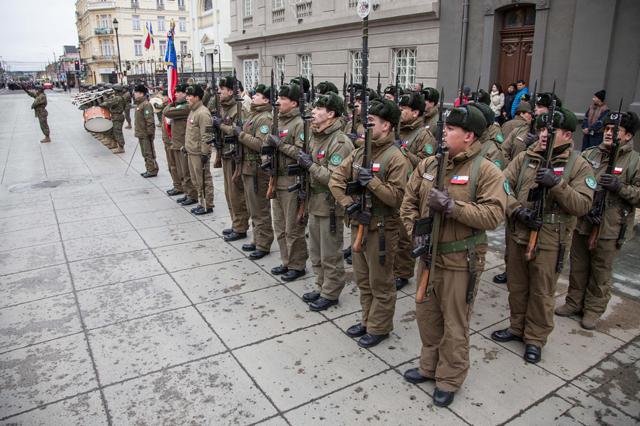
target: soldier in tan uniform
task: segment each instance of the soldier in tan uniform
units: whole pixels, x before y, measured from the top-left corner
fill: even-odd
[[[512,132],[516,129],[526,125],[530,126],[530,122],[532,117],[531,105],[527,102],[520,102],[516,108],[516,116],[511,120],[505,122],[502,126],[501,130],[503,135],[507,138],[509,138]],[[510,159],[515,158],[517,155],[510,156],[509,160]]]
[[[595,178],[591,174],[591,167],[586,160],[573,152],[574,145],[571,138],[577,124],[577,116],[567,109],[557,108],[553,118],[553,125],[556,129],[555,140],[551,168],[544,168],[544,157],[549,136],[546,126],[547,112],[537,118],[539,141],[512,161],[505,172],[511,192],[508,202],[507,214],[512,240],[508,247],[509,255],[507,287],[509,291],[510,317],[510,328],[494,331],[491,336],[496,341],[504,342],[513,340],[522,341],[526,344],[524,359],[530,363],[540,362],[542,349],[554,327],[553,318],[557,280],[570,248],[572,234],[578,218],[587,213],[592,203],[593,190],[596,186]],[[529,188],[540,185],[548,190],[543,217],[532,215],[534,203],[528,200]],[[539,229],[535,257],[528,261],[524,258],[530,240],[532,229]]]
[[[420,163],[409,180],[401,209],[402,221],[408,232],[412,233],[415,219],[426,217],[433,211],[441,211],[447,218],[445,226],[441,228],[437,252],[433,288],[429,299],[424,303],[416,303],[416,316],[422,344],[419,367],[407,370],[403,375],[410,383],[419,383],[429,380],[435,380],[436,384],[433,400],[436,405],[447,406],[453,402],[455,392],[459,390],[465,379],[470,365],[469,356],[469,323],[475,297],[486,260],[488,241],[485,231],[495,229],[500,225],[505,213],[508,189],[502,172],[492,163],[481,156],[482,146],[478,138],[486,131],[486,120],[478,108],[467,105],[451,110],[446,120],[444,131],[444,146],[449,147],[449,160],[446,165],[444,191],[436,189],[437,159],[431,156]],[[432,260],[429,254],[425,252],[419,263],[420,277],[426,264]],[[414,237],[415,246],[422,244],[421,237]],[[473,273],[477,273],[477,278],[472,280]]]
[[[249,216],[244,193],[244,185],[242,179],[238,182],[232,182],[232,177],[236,166],[233,158],[223,155],[222,159],[225,194],[226,199],[232,222],[232,228],[223,229],[224,240],[228,242],[246,238],[249,225]],[[236,121],[238,105],[233,95],[233,89],[235,82],[235,77],[230,76],[220,79],[218,86],[219,90],[221,114],[221,118],[213,117],[214,127],[221,129],[222,137],[233,135],[233,127]],[[223,154],[229,152],[233,149],[234,146],[221,140]]]
[[[42,85],[35,85],[36,90],[35,94],[29,91],[23,86],[22,87],[25,92],[31,97],[35,99],[30,109],[34,109],[34,115],[38,118],[41,129],[45,137],[39,142],[43,142],[41,143],[51,142],[50,135],[50,130],[48,125],[47,120],[48,113],[46,109],[47,103],[47,99]]]
[[[140,84],[135,86],[134,93],[136,108],[134,115],[135,124],[134,135],[139,140],[140,150],[145,162],[146,171],[140,174],[146,178],[157,176],[158,170],[158,166],[156,161],[155,148],[153,142],[155,135],[155,130],[153,108],[151,104],[147,101],[146,96],[148,90],[144,85]]]
[[[308,208],[309,248],[317,289],[303,295],[303,301],[310,304],[310,309],[316,311],[324,310],[338,303],[338,299],[346,283],[344,264],[342,260],[344,207],[336,202],[335,196],[329,189],[330,178],[343,160],[350,155],[354,148],[350,140],[341,130],[341,116],[344,108],[342,99],[334,93],[319,96],[312,111],[313,126],[309,154],[299,151],[298,162],[302,168],[308,171],[310,194],[305,194],[304,189],[298,192],[302,201],[306,198]]]
[[[393,328],[393,320],[397,292],[393,275],[393,268],[401,223],[398,210],[402,202],[410,168],[406,158],[396,146],[392,126],[400,120],[400,110],[393,101],[384,98],[371,101],[368,113],[368,123],[372,123],[371,167],[360,167],[355,172],[354,163],[361,165],[364,147],[356,150],[347,157],[334,172],[329,183],[332,194],[341,205],[346,207],[354,202],[354,197],[345,195],[346,183],[357,180],[370,194],[371,212],[357,211],[351,218],[351,242],[352,248],[356,239],[359,225],[367,227],[365,252],[352,252],[355,281],[360,290],[360,302],[363,310],[361,323],[354,325],[347,330],[347,334],[352,337],[362,336],[358,342],[361,347],[373,347],[388,337]],[[381,238],[384,238],[384,251],[380,251]]]
[[[124,146],[125,142],[122,130],[124,119],[125,121],[124,112],[125,106],[124,101],[121,95],[122,91],[122,86],[118,84],[113,85],[114,95],[100,104],[100,107],[109,109],[111,116],[113,126],[110,133],[109,144],[106,146],[111,149],[116,149],[115,154],[124,153]]]
[[[195,204],[198,202],[198,192],[194,185],[189,169],[188,156],[185,147],[185,141],[187,125],[187,121],[190,111],[188,102],[186,100],[186,94],[187,84],[177,84],[175,91],[175,100],[164,109],[163,113],[168,123],[170,120],[171,134],[170,154],[173,159],[182,190],[185,194],[184,196],[176,199],[176,202],[184,206]]]
[[[636,208],[640,207],[640,175],[639,154],[633,150],[633,137],[640,128],[640,121],[635,113],[628,112],[622,115],[618,136],[621,145],[613,174],[607,174],[616,113],[609,113],[603,121],[604,127],[604,141],[600,146],[584,150],[581,155],[591,164],[593,177],[599,181],[600,187],[607,190],[604,215],[600,215],[594,210],[579,218],[573,238],[570,259],[571,270],[569,280],[570,284],[564,305],[555,310],[556,315],[567,316],[583,314],[581,323],[583,328],[591,330],[596,328],[600,317],[606,310],[610,296],[611,280],[613,265],[626,239],[633,237],[634,223]],[[588,250],[589,237],[595,225],[600,227],[600,234],[595,248]]]
[[[184,193],[182,185],[182,181],[179,175],[176,162],[171,150],[172,141],[167,126],[167,122],[166,111],[170,108],[169,103],[170,100],[168,94],[168,90],[166,89],[162,91],[162,111],[161,128],[162,138],[164,145],[168,167],[173,183],[173,187],[165,192],[170,196],[179,195]]]
[[[246,204],[253,228],[254,240],[253,244],[246,244],[241,248],[245,251],[251,251],[249,258],[253,260],[259,260],[269,253],[274,237],[270,201],[266,198],[270,175],[258,167],[262,162],[259,153],[261,146],[265,144],[268,135],[273,121],[272,110],[269,97],[271,88],[260,83],[256,89],[256,93],[252,99],[251,110],[244,123],[243,127],[233,126],[233,133],[244,147],[242,162],[242,179],[244,184]]]
[[[435,137],[436,125],[438,117],[438,104],[440,96],[438,90],[432,87],[428,87],[421,90],[425,100],[424,127],[432,133]]]
[[[530,104],[526,102],[521,102],[516,108],[516,117],[503,125],[503,134],[507,136],[503,146],[503,150],[506,163],[505,168],[512,159],[516,158],[518,154],[526,149],[537,140],[537,135],[533,138],[528,136],[531,129],[531,121],[532,117]],[[513,123],[517,127],[504,128],[509,123]],[[504,131],[510,131],[508,136]]]
[[[192,85],[186,89],[186,99],[189,105],[190,112],[187,118],[185,141],[185,148],[188,155],[188,163],[190,174],[194,185],[198,193],[200,204],[190,211],[196,215],[202,215],[212,213],[214,205],[214,190],[210,168],[210,162],[212,147],[205,142],[211,138],[206,132],[206,126],[211,124],[211,116],[207,108],[202,104],[203,90],[199,85]]]
[[[467,104],[475,107],[480,110],[488,124],[482,135],[480,136],[479,141],[481,144],[481,150],[480,155],[492,162],[502,170],[503,170],[505,162],[504,154],[501,149],[501,145],[503,140],[499,125],[494,124],[493,118],[495,115],[487,104],[476,102],[471,102]]]
[[[392,85],[390,85],[386,87],[383,92],[385,98],[393,101],[395,98],[396,87]]]
[[[271,273],[275,275],[282,275],[283,281],[292,281],[306,274],[305,267],[308,257],[307,244],[305,238],[305,226],[296,224],[296,219],[298,211],[298,195],[296,191],[288,192],[287,188],[295,184],[296,176],[286,176],[287,166],[297,164],[298,154],[303,145],[304,122],[299,113],[298,103],[302,95],[298,84],[293,84],[284,85],[280,88],[278,101],[279,107],[278,135],[269,134],[267,141],[268,145],[277,150],[277,162],[269,172],[276,180],[275,190],[276,198],[272,200],[275,234],[279,245],[282,264],[272,269]]]
[[[350,139],[355,147],[358,148],[364,146],[365,130],[360,118],[361,104],[364,99],[364,91],[360,88],[356,93],[355,108],[354,112],[355,116],[356,130],[353,129],[353,120],[348,123],[347,124],[344,131]],[[379,98],[374,90],[368,87],[367,91],[369,95],[369,101],[371,101]]]

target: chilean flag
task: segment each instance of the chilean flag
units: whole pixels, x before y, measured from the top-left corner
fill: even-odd
[[[286,130],[281,130],[279,131],[279,135],[282,139],[282,137],[286,137],[288,134],[288,129],[284,129]]]
[[[616,167],[614,171],[614,174],[621,174],[623,172],[623,168],[621,167]]]
[[[561,175],[564,171],[564,167],[557,167],[555,168],[554,169],[554,173],[557,175]]]
[[[168,93],[171,102],[175,102],[175,90],[177,83],[178,78],[177,69],[177,61],[176,52],[173,40],[174,35],[174,31],[172,30],[168,32],[167,49],[165,56],[165,65],[167,65]]]
[[[469,176],[462,176],[454,175],[451,180],[451,183],[454,184],[466,184],[469,180]]]
[[[318,151],[317,154],[317,158],[319,159],[324,157],[325,153],[325,151]]]
[[[358,138],[363,140],[365,139],[365,135],[364,134],[360,134],[359,133]]]

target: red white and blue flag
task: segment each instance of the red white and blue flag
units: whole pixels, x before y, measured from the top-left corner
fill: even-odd
[[[167,65],[168,93],[171,102],[175,102],[175,90],[177,83],[178,78],[177,69],[177,61],[176,52],[174,44],[174,37],[175,33],[172,29],[168,33],[167,50],[165,56],[165,64]]]
[[[282,137],[286,137],[288,134],[288,129],[284,129],[286,130],[281,130],[279,131],[279,135],[282,139]]]
[[[469,180],[469,176],[462,176],[454,175],[451,180],[451,183],[454,184],[466,184]]]
[[[317,154],[317,158],[319,159],[324,157],[325,153],[325,151],[318,151]]]

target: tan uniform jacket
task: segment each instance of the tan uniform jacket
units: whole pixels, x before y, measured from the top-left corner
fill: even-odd
[[[568,181],[562,179],[560,183],[548,190],[548,194],[544,210],[545,214],[566,215],[571,215],[575,217],[564,224],[566,229],[564,241],[570,243],[578,217],[587,213],[592,203],[593,191],[587,184],[588,179],[593,179],[590,165],[582,157],[578,157],[573,166]],[[509,183],[510,193],[507,208],[507,216],[511,218],[518,207],[533,208],[534,203],[527,201],[529,189],[537,185],[535,181],[537,170],[543,166],[544,153],[539,147],[541,142],[537,142],[511,162],[505,171],[505,175]],[[558,250],[560,242],[559,230],[562,224],[556,223],[543,223],[538,239],[538,248],[545,250]],[[563,170],[569,156],[573,149],[573,140],[556,145],[551,167]],[[510,224],[512,233],[512,240],[519,244],[528,245],[531,228],[517,221],[510,219]],[[531,160],[523,176],[520,191],[516,194],[517,182],[523,165],[527,157]]]
[[[229,98],[224,100],[221,100],[220,104],[221,110],[221,116],[223,119],[223,123],[220,128],[224,135],[233,135],[233,128],[236,124],[237,108],[237,101],[232,97]]]
[[[470,179],[475,158],[481,153],[482,145],[476,140],[471,146],[448,161],[444,181],[451,198],[455,201],[455,207],[444,228],[440,228],[439,243],[453,242],[464,239],[472,235],[475,228],[479,232],[496,229],[503,220],[507,203],[504,174],[486,158],[481,162],[476,183],[476,202],[471,201]],[[429,216],[427,201],[429,192],[436,184],[437,165],[431,168],[427,175],[426,170],[430,163],[437,161],[436,156],[422,160],[409,179],[400,212],[402,221],[407,231],[411,236],[415,219]],[[436,265],[441,268],[460,271],[468,271],[467,251],[444,254],[437,254]],[[475,247],[481,259],[485,256],[488,244],[487,240]],[[467,176],[469,181],[462,184],[451,184],[452,176]]]
[[[615,194],[608,190],[603,224],[600,231],[600,239],[618,239],[623,222],[627,222],[627,229],[625,235],[627,240],[634,235],[634,221],[636,210],[640,205],[640,160],[636,165],[630,176],[631,178],[627,180],[629,164],[633,154],[633,139],[620,148],[614,174],[624,185],[620,192]],[[591,173],[598,182],[601,176],[605,174],[609,161],[609,151],[603,143],[596,147],[583,151],[582,155],[592,167]],[[590,235],[592,227],[591,223],[584,217],[580,217],[575,230],[582,235]]]
[[[379,179],[375,170],[372,181],[366,186],[372,195],[372,208],[387,207],[394,209],[400,209],[408,177],[410,166],[406,158],[398,148],[388,156],[384,169],[383,180]],[[338,202],[345,207],[355,201],[353,197],[345,195],[346,183],[356,180],[357,171],[352,165],[358,152],[364,150],[364,147],[355,150],[336,168],[329,184],[331,191]],[[371,146],[371,155],[374,165],[381,164],[383,158],[388,149],[395,144],[394,135],[391,131],[388,135],[378,140],[373,140]],[[385,230],[397,229],[401,225],[399,213],[384,217],[384,224]],[[374,216],[369,225],[369,230],[375,230],[377,226],[377,221]],[[359,222],[352,217],[351,226],[359,226]],[[358,158],[358,164],[362,164],[362,153]]]
[[[203,105],[209,109],[210,102],[211,98],[211,94],[207,91],[205,89],[203,96],[201,100],[203,104]],[[213,105],[215,108],[215,103]]]
[[[298,152],[303,148],[304,130],[304,123],[297,108],[286,114],[279,114],[279,123],[280,138],[282,142],[279,146],[277,158],[278,173],[277,180],[277,189],[285,189],[289,186],[295,184],[295,176],[285,177],[286,167],[289,165],[297,164]],[[282,132],[286,132],[285,136]]]
[[[145,97],[143,97],[136,101],[136,108],[134,116],[135,121],[134,136],[137,138],[145,139],[155,134],[155,123],[153,110],[153,106],[147,101]]]
[[[438,116],[439,116],[438,111],[439,110],[437,106],[433,106],[429,111],[424,113],[424,127],[435,137],[436,130],[437,126]]]
[[[495,130],[499,130],[498,126],[490,125],[479,139],[482,146],[481,150],[489,143],[491,144],[488,149],[485,155],[485,158],[497,165],[502,171],[505,167],[505,158],[501,148],[501,139],[502,137],[500,133],[496,133]]]
[[[243,153],[242,170],[242,174],[253,175],[257,168],[262,162],[259,153],[260,147],[265,144],[266,139],[271,129],[273,118],[272,113],[272,106],[269,104],[252,104],[250,114],[244,119],[243,131],[239,136],[239,140],[244,146]]]
[[[356,125],[356,131],[352,131],[353,125],[353,119],[348,123],[344,129],[344,133],[354,133],[358,136],[354,143],[355,148],[359,148],[364,146],[365,140],[365,131],[364,127],[361,122],[360,116],[356,108],[354,110]]]
[[[185,140],[187,124],[187,119],[191,111],[187,102],[186,101],[177,104],[173,103],[168,105],[164,110],[164,114],[168,119],[172,120],[171,125],[172,140],[171,145],[171,149],[176,150],[180,150],[181,147],[185,146]]]
[[[168,108],[168,103],[163,103],[162,108],[162,119],[160,123],[161,127],[162,139],[166,146],[167,145],[171,145],[171,137],[168,132],[166,122],[165,113]]]
[[[421,160],[431,155],[435,155],[435,138],[429,131],[424,128],[424,117],[420,116],[412,122],[408,124],[402,124],[400,130],[400,138],[402,145],[402,151],[411,163],[412,169],[416,167]],[[417,134],[411,142],[410,140],[417,132]]]
[[[519,115],[515,117],[515,118],[504,123],[502,127],[502,134],[508,138],[512,131],[524,124],[530,124],[530,122],[523,118],[523,117]],[[515,159],[515,156],[511,157]]]
[[[211,116],[207,108],[203,105],[201,101],[199,101],[193,105],[189,105],[190,112],[187,119],[185,141],[185,147],[188,154],[197,155],[209,155],[212,150],[212,146],[205,143],[210,138],[210,134],[206,134],[206,126],[211,125],[212,121]]]
[[[520,154],[520,152],[527,150],[526,144],[526,140],[530,127],[529,123],[526,122],[511,132],[503,144],[503,150],[507,164]]]
[[[334,118],[333,121],[322,129],[312,128],[312,131],[310,151],[314,164],[309,170],[310,182],[310,187],[328,187],[333,174],[338,167],[353,151],[354,147],[349,138],[340,129],[341,126],[339,118]],[[322,216],[326,217],[330,216],[330,208],[335,205],[335,214],[338,218],[344,215],[344,211],[343,206],[335,202],[334,197],[330,193],[326,192],[314,194],[312,190],[308,197],[308,208],[310,213],[318,216]]]

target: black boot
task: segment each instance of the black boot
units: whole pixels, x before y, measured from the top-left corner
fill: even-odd
[[[367,333],[366,332],[366,327],[364,326],[360,323],[357,324],[353,326],[352,326],[347,329],[347,334],[351,337],[358,337],[362,336]]]
[[[358,345],[362,347],[367,348],[373,347],[377,345],[381,342],[389,337],[389,334],[377,335],[367,333],[362,336],[358,342]]]
[[[318,299],[309,305],[311,311],[320,311],[325,310],[334,305],[338,305],[338,300],[330,300],[323,297],[319,297]]]
[[[408,284],[408,279],[401,278],[397,278],[396,276],[395,280],[396,286],[396,290],[399,291],[407,284]]]
[[[454,392],[447,391],[436,387],[434,392],[433,399],[434,404],[438,406],[445,407],[449,406],[453,402],[454,398]]]
[[[254,244],[250,243],[251,244],[246,244],[242,245],[242,250],[246,252],[252,252],[256,250],[256,246]]]
[[[262,251],[262,250],[257,249],[249,255],[249,258],[252,260],[258,260],[269,254],[269,252]]]
[[[186,206],[194,204],[198,202],[196,199],[191,199],[185,198],[185,200],[181,201],[181,204],[184,206]]]
[[[347,247],[349,248],[343,250],[343,255],[344,259],[349,258],[347,257],[351,256],[351,246]]]
[[[183,197],[179,197],[181,198],[176,199],[176,203],[179,203],[180,204],[187,200],[187,197],[185,196]]]
[[[289,270],[288,267],[286,267],[281,265],[271,269],[271,274],[276,275],[280,275],[285,273]]]
[[[513,334],[509,328],[506,328],[506,329],[494,331],[491,335],[491,338],[496,341],[501,342],[508,342],[514,340],[522,342],[523,341],[522,337]]]
[[[541,347],[532,344],[528,344],[527,343],[524,355],[525,362],[526,361],[530,363],[538,363],[541,359]]]
[[[507,282],[507,274],[505,271],[504,273],[498,274],[493,277],[493,282],[503,284]]]
[[[232,233],[233,232],[234,232],[232,228],[225,228],[227,229],[223,229],[222,234],[224,235],[228,235]]]
[[[304,302],[309,303],[316,301],[319,297],[320,299],[320,293],[314,290],[315,291],[309,292],[304,294],[302,298]]]
[[[405,370],[404,376],[405,378],[408,382],[416,384],[426,382],[424,381],[430,380],[426,377],[422,376],[422,375],[419,370],[419,368],[413,368],[406,371]]]
[[[289,269],[288,272],[284,273],[281,278],[283,281],[287,281],[287,282],[296,280],[300,277],[304,276],[307,272],[304,270],[297,270]]]
[[[234,241],[248,237],[246,233],[239,233],[233,232],[223,237],[224,241],[229,242]],[[253,248],[255,251],[255,246]],[[243,245],[243,250],[244,250],[244,246]],[[247,250],[245,250],[245,251],[249,251]]]

